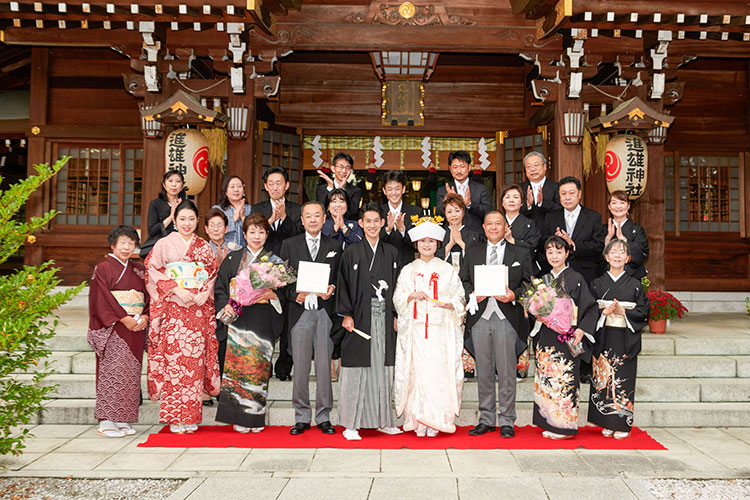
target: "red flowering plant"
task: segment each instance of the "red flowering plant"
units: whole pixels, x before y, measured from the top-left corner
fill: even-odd
[[[649,319],[653,321],[667,319],[682,318],[685,312],[689,312],[678,299],[668,292],[658,290],[646,291],[646,294],[650,301],[650,306]]]

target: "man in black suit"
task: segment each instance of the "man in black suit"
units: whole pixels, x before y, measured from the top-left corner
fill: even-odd
[[[411,216],[420,216],[422,212],[420,208],[404,202],[403,197],[406,191],[406,181],[404,173],[398,170],[386,172],[383,181],[383,192],[388,202],[380,206],[386,216],[386,224],[381,233],[382,240],[396,247],[399,252],[399,261],[400,267],[412,262],[415,256],[414,247],[408,235],[408,231],[413,227]]]
[[[517,355],[527,346],[528,324],[523,315],[523,308],[515,299],[525,291],[522,283],[529,280],[532,272],[531,261],[528,251],[507,242],[504,238],[507,223],[503,214],[495,210],[486,214],[483,227],[488,241],[473,247],[468,247],[459,273],[466,293],[469,314],[467,322],[475,352],[480,417],[478,423],[468,434],[476,436],[495,431],[496,423],[499,423],[501,436],[507,439],[514,436]],[[505,294],[491,297],[477,296],[475,292],[475,265],[507,265],[508,273],[508,282]],[[497,400],[495,394],[495,374],[498,379]]]
[[[285,200],[285,195],[290,186],[288,173],[281,167],[275,166],[268,169],[263,175],[264,187],[271,199],[252,206],[252,212],[259,212],[268,218],[271,230],[265,245],[265,249],[278,256],[280,255],[282,243],[285,239],[303,232],[301,217],[300,205],[291,201]],[[279,356],[275,364],[275,373],[277,378],[281,380],[291,380],[291,372],[293,364],[292,357],[289,352],[288,344],[289,334],[288,329],[285,325],[279,340]],[[285,323],[288,317],[285,313],[284,317]]]
[[[542,153],[534,151],[529,153],[524,157],[523,162],[527,180],[522,183],[522,189],[525,196],[525,203],[522,204],[521,213],[535,222],[537,228],[541,227],[547,213],[562,209],[558,189],[558,183],[546,177],[547,161]]]
[[[542,241],[553,235],[561,236],[572,248],[569,260],[570,267],[582,274],[588,285],[601,273],[603,262],[602,254],[607,230],[602,223],[601,214],[595,211],[581,206],[580,202],[582,193],[580,180],[571,176],[562,178],[559,182],[559,193],[562,209],[546,214]],[[550,269],[545,258],[542,273],[546,272]]]
[[[464,225],[474,231],[481,234],[484,217],[492,208],[488,188],[482,183],[469,179],[471,157],[466,151],[454,151],[449,154],[449,168],[454,181],[438,188],[437,195],[437,213],[444,217],[443,199],[448,192],[454,192],[464,197],[466,209],[464,217]]]
[[[354,163],[352,157],[346,153],[340,152],[335,155],[332,163],[333,179],[323,172],[319,170],[318,175],[326,182],[319,185],[316,192],[316,200],[325,206],[326,199],[329,192],[337,188],[344,189],[349,197],[350,201],[349,208],[345,214],[345,218],[355,221],[359,219],[360,202],[362,197],[362,192],[360,188],[346,181],[352,172]]]
[[[288,285],[284,290],[287,299],[289,332],[295,371],[293,382],[292,402],[295,412],[295,424],[290,430],[291,435],[300,435],[310,428],[312,413],[309,397],[309,378],[313,355],[315,359],[316,387],[316,411],[315,420],[318,427],[324,434],[334,434],[335,430],[329,421],[333,402],[330,363],[333,345],[330,335],[332,325],[333,297],[342,250],[340,243],[336,240],[322,235],[321,231],[325,218],[323,206],[314,200],[302,205],[302,221],[305,233],[286,239],[282,244],[280,256],[298,271],[300,261],[327,263],[330,267],[327,293],[319,295],[303,292],[297,293],[295,284]]]

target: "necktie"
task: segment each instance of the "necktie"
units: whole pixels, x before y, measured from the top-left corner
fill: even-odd
[[[310,241],[310,253],[313,260],[315,260],[317,256],[318,250],[318,243],[317,239],[313,239],[311,240]]]
[[[566,229],[569,235],[573,232],[574,217],[573,213],[566,213]]]
[[[498,259],[497,246],[493,245],[491,249],[489,260],[489,265],[497,265],[498,263]]]

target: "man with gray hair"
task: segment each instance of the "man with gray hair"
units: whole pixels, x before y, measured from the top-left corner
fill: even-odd
[[[541,228],[547,213],[561,209],[558,185],[555,181],[546,178],[547,160],[543,153],[534,151],[527,154],[523,160],[526,179],[522,184],[525,200],[521,208],[521,213],[534,221],[537,227]]]

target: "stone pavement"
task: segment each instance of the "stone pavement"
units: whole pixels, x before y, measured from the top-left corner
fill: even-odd
[[[41,425],[30,427],[35,436],[27,440],[27,450],[19,457],[0,457],[0,464],[8,467],[0,476],[29,476],[95,478],[187,478],[169,500],[298,499],[352,500],[361,499],[527,499],[653,499],[642,479],[667,478],[733,479],[750,477],[750,428],[651,428],[647,431],[669,449],[664,451],[612,450],[399,450],[138,448],[137,444],[144,441],[147,433],[159,431],[160,426],[137,426],[137,435],[118,439],[108,439],[98,436],[93,425]],[[497,435],[477,439],[501,439]]]

